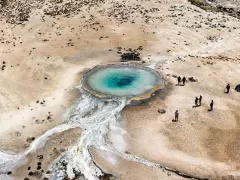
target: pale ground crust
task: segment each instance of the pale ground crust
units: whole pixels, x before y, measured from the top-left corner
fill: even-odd
[[[193,176],[220,179],[224,176],[233,175],[237,177],[240,173],[240,128],[240,94],[232,89],[230,94],[225,94],[224,89],[227,83],[231,84],[233,89],[240,81],[240,28],[240,21],[220,13],[205,12],[184,0],[146,1],[142,2],[133,0],[124,2],[125,5],[141,4],[148,9],[157,8],[161,11],[151,13],[148,23],[135,14],[135,23],[130,22],[118,24],[107,17],[96,17],[100,24],[104,26],[97,31],[85,26],[80,17],[98,14],[96,7],[72,18],[63,17],[53,18],[46,16],[44,21],[39,22],[41,11],[34,14],[24,26],[15,26],[0,22],[1,37],[5,43],[0,43],[0,63],[6,60],[6,67],[4,71],[0,70],[0,149],[17,151],[25,149],[29,144],[26,139],[30,137],[37,137],[56,125],[61,124],[68,109],[81,95],[75,87],[80,83],[82,72],[99,64],[118,63],[120,57],[115,47],[131,48],[135,49],[142,45],[141,58],[146,62],[142,65],[153,65],[164,76],[166,83],[166,90],[158,94],[149,102],[139,106],[129,106],[124,109],[123,113],[122,128],[127,132],[124,136],[126,152],[172,168]],[[185,179],[182,177],[156,168],[148,167],[139,163],[129,162],[115,155],[93,149],[93,155],[96,162],[106,173],[111,173],[123,180],[152,180],[161,179],[172,180]],[[80,135],[81,131],[77,128],[52,137],[43,148],[30,155],[27,163],[15,171],[11,177],[17,180],[29,177],[27,167],[31,166],[36,169],[36,156],[44,153],[43,166],[45,171],[50,163],[63,151],[72,146]],[[187,82],[185,86],[175,86],[177,75],[196,78],[199,82]],[[195,96],[203,95],[203,105],[197,108],[193,108]],[[178,109],[180,114],[178,122],[172,122],[174,113]],[[208,112],[208,107],[212,98],[215,102],[214,111]],[[158,114],[158,109],[166,109],[166,114]],[[111,3],[107,1],[102,8],[109,8]]]

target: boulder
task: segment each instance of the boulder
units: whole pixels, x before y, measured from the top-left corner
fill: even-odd
[[[239,92],[240,92],[240,84],[238,84],[235,88],[236,91]]]
[[[165,112],[166,114],[166,110],[162,109],[158,109],[158,113],[164,114]]]
[[[188,80],[191,82],[198,82],[198,80],[193,77],[189,77]]]

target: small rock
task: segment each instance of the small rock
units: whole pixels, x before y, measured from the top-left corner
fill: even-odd
[[[166,114],[166,110],[162,109],[158,109],[158,113],[164,114],[165,112]]]
[[[51,174],[51,171],[48,170],[46,173],[47,174]]]
[[[29,137],[29,139],[28,137],[26,141],[29,143],[30,143],[35,140],[35,137]]]
[[[240,92],[240,84],[238,84],[235,88],[236,91],[239,92]]]
[[[195,77],[190,77],[187,79],[191,82],[198,82],[198,80],[196,79],[193,78]]]
[[[37,158],[39,159],[43,159],[43,155],[38,155]]]

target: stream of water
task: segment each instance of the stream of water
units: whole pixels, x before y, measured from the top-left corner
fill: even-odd
[[[77,144],[64,154],[56,160],[52,167],[53,175],[49,178],[53,180],[61,179],[67,174],[68,177],[73,178],[75,177],[75,172],[82,173],[86,179],[91,180],[96,180],[99,176],[103,175],[101,170],[95,165],[90,154],[89,149],[91,147],[95,147],[101,149],[106,150],[105,139],[104,140],[105,135],[109,132],[109,126],[113,124],[118,124],[118,120],[120,119],[122,109],[125,107],[127,101],[123,98],[114,99],[110,100],[103,100],[95,98],[91,96],[84,96],[76,105],[72,107],[69,113],[68,117],[66,121],[67,124],[78,124],[82,129],[82,133],[79,139]],[[59,164],[60,161],[62,165],[65,161],[66,165],[65,172],[63,172],[64,167],[63,169]]]
[[[110,127],[113,126],[120,127],[121,113],[123,109],[127,104],[127,99],[123,98],[99,99],[92,96],[83,94],[81,98],[73,105],[67,113],[64,123],[49,130],[39,137],[24,151],[17,153],[0,151],[0,173],[4,175],[7,172],[21,165],[21,164],[25,159],[28,154],[45,145],[46,142],[52,135],[57,134],[70,129],[79,127],[82,129],[82,133],[80,137],[75,137],[79,139],[75,145],[64,153],[52,163],[49,168],[52,173],[47,177],[51,180],[62,180],[66,177],[72,179],[76,177],[76,175],[81,175],[81,179],[94,180],[99,180],[99,177],[103,175],[102,171],[94,162],[90,152],[88,148],[94,147],[104,151],[113,153],[129,161],[139,162],[151,167],[155,167],[174,172],[175,173],[181,175],[181,173],[162,166],[137,156],[129,154],[119,150],[111,144],[108,144],[105,140],[106,135],[110,132]]]
[[[89,147],[93,146],[102,149],[106,150],[105,142],[104,137],[108,132],[110,124],[117,124],[122,110],[125,106],[128,101],[124,98],[117,98],[109,100],[104,100],[98,99],[90,95],[83,95],[71,108],[68,113],[66,120],[63,124],[53,128],[49,130],[32,142],[29,148],[24,151],[17,153],[2,151],[0,151],[0,172],[5,173],[19,166],[28,154],[43,146],[46,142],[52,135],[57,134],[70,129],[80,127],[82,131],[81,137],[77,137],[79,142],[68,151],[60,156],[52,165],[53,173],[50,179],[54,180],[58,180],[62,179],[66,176],[72,178],[76,177],[74,172],[81,172],[86,179],[93,180],[98,179],[99,175],[103,175],[101,170],[95,165],[92,159],[91,155],[89,151]],[[59,165],[63,161],[67,163],[66,169],[62,169]]]

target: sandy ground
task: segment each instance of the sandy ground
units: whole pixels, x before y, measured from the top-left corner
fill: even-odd
[[[201,177],[218,178],[230,174],[234,174],[239,171],[238,140],[238,132],[240,115],[238,111],[239,107],[239,96],[233,89],[229,95],[224,94],[224,85],[228,82],[230,78],[232,83],[237,83],[239,74],[239,66],[232,65],[228,62],[219,62],[213,65],[203,65],[202,58],[196,59],[194,65],[188,58],[184,63],[180,61],[170,65],[166,64],[163,68],[171,66],[170,70],[165,71],[171,75],[167,78],[170,82],[176,83],[176,79],[170,76],[176,74],[181,74],[188,77],[194,76],[199,82],[189,82],[184,86],[176,86],[172,84],[165,97],[159,97],[145,105],[137,107],[127,107],[124,113],[125,125],[125,129],[128,133],[126,136],[128,146],[127,151],[138,155],[167,166],[173,167],[183,172]],[[195,96],[203,95],[203,103],[201,107],[193,108]],[[225,75],[215,74],[221,65],[227,71],[231,72],[231,78]],[[172,122],[175,110],[179,110],[180,114],[179,122]],[[211,99],[215,101],[214,111],[208,113],[208,110]],[[183,72],[184,65],[186,68],[195,69],[194,72],[189,71]],[[158,113],[158,109],[165,109],[167,113],[163,114]]]
[[[13,178],[15,179],[23,179],[27,177],[31,179],[42,179],[47,176],[51,172],[48,170],[48,166],[63,153],[68,150],[71,146],[75,144],[81,134],[81,130],[79,129],[72,129],[74,130],[69,130],[57,135],[53,135],[50,140],[46,143],[44,147],[39,149],[35,152],[28,155],[26,160],[24,161],[23,162],[21,167],[17,169],[17,170],[13,173],[17,175]],[[41,164],[41,169],[38,169],[38,165],[39,161]],[[36,175],[34,175],[30,176],[31,173],[36,173]],[[69,138],[69,136],[73,136],[76,138]],[[43,158],[39,157],[42,156]]]
[[[146,1],[138,1],[119,2],[125,4],[126,8],[141,5],[149,11],[143,17],[137,13],[141,10],[134,11],[127,22],[119,23],[116,18],[105,16],[98,16],[99,10],[114,9],[111,1],[106,1],[100,8],[96,7],[82,12],[70,18],[60,16],[56,18],[45,16],[44,21],[40,21],[42,10],[36,11],[25,25],[11,25],[1,20],[0,32],[1,36],[0,51],[0,64],[6,64],[5,70],[0,70],[0,149],[18,151],[26,148],[29,144],[26,138],[38,137],[50,128],[62,123],[64,115],[70,106],[81,95],[75,87],[80,84],[81,74],[87,69],[99,64],[120,62],[120,56],[117,47],[136,49],[142,45],[141,57],[145,62],[159,70],[166,80],[167,89],[148,103],[138,106],[124,108],[122,127],[126,132],[124,136],[125,146],[122,150],[197,177],[219,178],[230,175],[239,175],[240,159],[239,124],[240,118],[239,105],[240,97],[238,93],[232,89],[230,94],[224,94],[224,88],[228,82],[234,87],[239,84],[240,68],[239,52],[240,48],[240,24],[238,20],[223,14],[207,12],[193,6],[184,0]],[[166,172],[137,163],[127,161],[118,157],[113,158],[118,162],[114,164],[103,157],[110,156],[96,150],[94,157],[99,166],[107,172],[112,173],[121,179],[185,179],[172,173]],[[56,157],[49,155],[53,148],[61,149],[62,145],[56,144],[54,136],[45,147],[32,155],[26,165],[18,169],[13,175],[17,180],[27,176],[26,167],[36,163],[36,155],[45,153],[47,158],[43,160],[44,168]],[[74,145],[76,131],[72,130],[68,135],[60,134],[58,138],[63,141],[67,140],[65,146]],[[197,78],[198,82],[187,82],[185,86],[175,86],[177,80],[173,75]],[[91,20],[86,22],[82,17],[83,15],[87,17],[92,15],[99,24],[95,29],[89,25]],[[193,108],[195,96],[203,95],[203,103],[201,107]],[[176,108],[180,113],[179,122],[173,123],[172,121]],[[210,112],[206,111],[212,98],[215,102],[214,111]],[[158,114],[158,108],[167,110],[165,114]]]
[[[183,178],[179,176],[178,176],[173,173],[165,171],[161,169],[149,167],[140,163],[132,162],[127,161],[114,154],[110,153],[107,153],[100,151],[97,152],[94,152],[100,154],[98,155],[94,155],[96,156],[95,161],[98,165],[101,165],[101,168],[105,171],[112,174],[119,179],[123,180],[127,179],[132,180],[136,180],[155,179],[178,180],[183,179]]]

